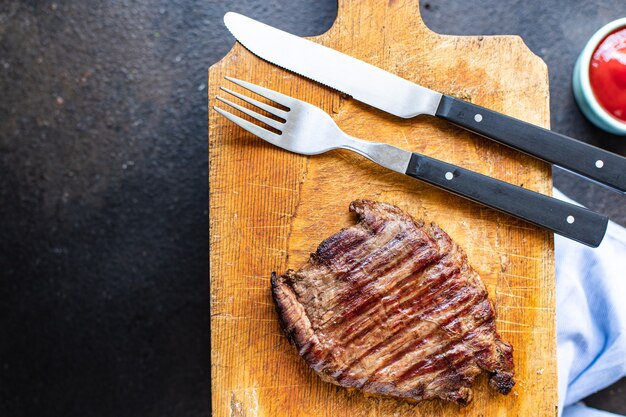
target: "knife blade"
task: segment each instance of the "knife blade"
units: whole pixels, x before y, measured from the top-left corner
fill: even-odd
[[[239,42],[256,55],[270,62],[347,94],[360,101],[402,118],[409,118],[422,114],[426,114],[434,116],[441,100],[442,94],[421,86],[360,60],[332,49],[285,32],[231,11],[224,16],[226,26]]]
[[[616,191],[626,194],[626,158],[580,141],[522,121],[471,103],[431,90],[343,53],[288,33],[234,12],[228,12],[224,17],[225,26],[243,46],[262,59],[345,93],[366,104],[402,118],[409,118],[424,114],[444,119],[458,126],[564,168]]]

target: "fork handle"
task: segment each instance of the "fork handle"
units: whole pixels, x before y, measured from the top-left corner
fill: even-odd
[[[468,102],[444,95],[436,112],[436,116],[447,120],[455,124],[480,135],[487,137],[593,180],[622,193],[626,193],[626,158],[561,134],[519,120]]]
[[[599,214],[582,207],[578,206],[508,183],[441,161],[420,154],[412,153],[406,175],[426,182],[476,202],[517,217],[534,224],[551,230],[556,233],[592,247],[597,247],[603,239],[608,223],[608,217]]]

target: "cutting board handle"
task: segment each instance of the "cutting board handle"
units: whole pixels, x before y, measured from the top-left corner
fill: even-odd
[[[368,32],[378,28],[381,32],[385,29],[385,25],[397,20],[393,17],[394,13],[402,17],[397,21],[402,21],[406,22],[406,15],[413,16],[413,24],[410,29],[422,33],[428,32],[436,34],[429,29],[421,18],[420,5],[420,0],[378,0],[365,2],[362,0],[338,0],[338,9],[337,18],[331,29],[343,27],[356,27],[349,23],[364,24],[361,22],[367,22],[368,28]]]

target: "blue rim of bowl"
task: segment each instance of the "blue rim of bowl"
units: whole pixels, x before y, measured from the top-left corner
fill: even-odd
[[[574,67],[573,84],[574,96],[581,110],[589,120],[597,126],[611,133],[619,135],[626,135],[626,122],[622,122],[611,115],[603,108],[597,100],[591,86],[589,76],[589,69],[592,56],[600,42],[602,42],[607,35],[621,28],[626,28],[626,17],[613,21],[600,28],[589,40],[579,56]]]

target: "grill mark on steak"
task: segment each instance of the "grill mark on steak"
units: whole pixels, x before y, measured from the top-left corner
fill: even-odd
[[[332,316],[317,327],[324,331],[334,331],[343,327],[345,329],[344,334],[350,334],[355,330],[354,326],[358,324],[359,318],[363,319],[367,319],[371,309],[380,307],[377,303],[380,299],[390,295],[385,293],[372,294],[370,290],[371,284],[386,273],[391,276],[399,270],[406,266],[406,260],[416,254],[410,251],[401,257],[391,258],[390,266],[384,267],[384,257],[381,265],[377,265],[369,275],[371,279],[367,281],[364,280],[363,285],[357,286],[356,283],[353,287],[352,293],[361,297],[345,298],[342,302],[346,305],[340,317]],[[422,265],[428,262],[431,257],[426,254],[419,256],[425,259],[416,265],[418,266],[414,269],[420,269]],[[400,286],[404,281],[404,279],[396,284],[396,287]],[[330,310],[334,309],[337,305],[331,305]],[[407,278],[407,281],[411,278],[410,274]],[[395,291],[395,287],[388,292]],[[344,335],[339,340],[344,340]],[[411,269],[411,274],[415,271]]]
[[[440,284],[447,277],[443,275],[437,280],[431,281],[425,286],[421,288],[413,295],[409,294],[406,298],[400,299],[400,292],[406,288],[405,286],[397,285],[389,290],[388,294],[380,294],[376,301],[369,297],[365,305],[372,308],[366,311],[367,315],[363,314],[361,319],[345,324],[345,331],[337,338],[342,342],[337,346],[343,346],[351,344],[357,345],[356,340],[361,338],[366,334],[370,332],[380,324],[370,319],[371,316],[376,317],[379,310],[385,311],[389,308],[381,301],[386,297],[394,301],[393,309],[391,315],[386,315],[386,321],[398,325],[402,324],[400,320],[394,320],[399,315],[403,315],[405,310],[415,303],[420,297],[426,299],[423,294],[428,292],[429,296],[434,293],[432,287]],[[393,332],[389,337],[394,336],[401,337],[400,333],[406,330],[405,326],[398,329],[388,329]],[[413,270],[412,274],[407,277],[405,283],[410,285],[418,276]],[[376,350],[381,353],[380,347],[386,344],[388,340],[383,340],[371,350]],[[419,320],[419,314],[414,314],[412,320]],[[354,364],[353,363],[346,368],[348,369]]]
[[[424,297],[423,293],[428,291],[431,295],[433,286],[421,289],[414,296],[404,300],[404,302],[398,304],[398,308],[392,315],[388,317],[388,321],[393,322],[398,329],[392,329],[392,333],[385,339],[382,340],[377,344],[373,346],[350,365],[346,370],[350,370],[350,366],[354,365],[361,359],[367,355],[376,352],[384,358],[385,353],[382,348],[387,346],[387,350],[393,349],[395,343],[403,341],[401,332],[409,333],[415,329],[409,326],[415,324],[420,324],[425,322],[423,318],[425,312],[428,308],[428,305],[424,305],[422,310],[418,310],[414,312],[408,321],[402,322],[400,320],[392,321],[399,315],[406,315],[405,310],[413,304],[417,300]],[[449,277],[445,275],[441,275],[439,279],[433,282],[436,286]],[[372,325],[363,329],[362,332],[372,331]],[[426,337],[431,333],[427,333],[422,335]],[[419,346],[420,341],[417,345],[413,345],[414,348]],[[349,338],[348,343],[354,340]],[[396,340],[390,342],[393,337]],[[433,301],[431,298],[426,301]],[[360,334],[361,338],[364,335]]]
[[[508,393],[514,384],[511,346],[500,339],[495,329],[495,313],[480,278],[467,262],[464,252],[436,225],[425,226],[391,205],[362,200],[350,204],[350,210],[356,212],[359,222],[354,226],[344,229],[323,241],[307,263],[297,271],[290,270],[280,277],[272,275],[272,292],[283,330],[305,360],[325,381],[348,387],[355,387],[371,393],[389,395],[414,401],[439,398],[465,405],[471,401],[472,393],[470,386],[476,376],[484,370],[491,373],[489,386],[503,393]]]
[[[448,331],[439,323],[431,323],[434,324],[428,333],[420,333],[421,339],[417,343],[411,344],[410,333],[410,329],[404,331],[410,337],[404,337],[404,335],[397,335],[401,343],[397,346],[393,347],[391,351],[385,354],[379,352],[381,357],[380,366],[369,373],[372,375],[368,380],[375,381],[379,380],[382,372],[390,366],[395,364],[405,355],[412,350],[416,351],[420,348],[428,343],[430,337],[436,332],[444,332]],[[466,304],[463,304],[459,310],[450,311],[447,317],[442,321],[448,321],[452,316],[463,313],[467,310],[472,308],[471,300],[471,295],[462,301]],[[431,359],[435,355],[450,346],[448,344],[438,351],[432,352],[428,355],[427,359]],[[414,322],[420,323],[421,317],[426,314],[423,313],[415,316]],[[398,376],[398,382],[401,382],[403,376]]]
[[[361,319],[358,323],[351,323],[350,327],[348,327],[342,339],[346,345],[351,343],[361,338],[371,331],[376,325],[367,317]],[[388,321],[398,315],[407,315],[400,307],[400,303],[398,301],[398,296],[394,294],[393,299],[398,307],[394,315],[388,318]],[[398,322],[391,328],[401,327],[388,336],[397,336],[399,332],[407,328],[399,326],[403,323]],[[371,349],[376,350],[387,343],[387,340],[383,340],[378,345],[374,345]],[[374,306],[375,309],[380,310],[385,310],[385,306],[379,304]],[[378,311],[370,311],[367,312],[375,315]],[[369,325],[365,325],[363,324],[369,321]],[[360,327],[360,330],[356,330]],[[350,336],[344,336],[346,335],[352,335]]]
[[[338,259],[335,259],[334,264],[342,264],[344,263],[351,267],[346,271],[334,270],[337,279],[342,279],[351,272],[354,272],[354,267],[367,262],[367,260],[372,258],[376,259],[376,254],[382,264],[386,259],[394,259],[394,256],[382,256],[387,250],[402,242],[392,238],[383,244],[379,244],[380,248],[375,249],[374,253],[369,254],[360,247],[360,252],[365,252],[366,256],[359,258],[355,251],[349,252],[349,255],[341,254],[337,254]],[[334,243],[337,240],[334,236],[321,243],[320,247],[324,249],[338,246]],[[324,265],[328,256],[318,248],[318,251],[311,257],[316,261],[322,260]],[[327,310],[333,310],[336,304],[342,303],[338,300],[332,298],[327,301],[328,305]],[[351,277],[351,281],[358,282],[358,278],[362,275],[366,277],[368,275],[364,269],[360,273],[356,273]],[[317,328],[322,326],[327,322],[312,323]],[[310,299],[303,299],[303,303],[305,306]],[[353,291],[356,293],[358,288],[354,287]],[[369,268],[375,271],[379,268]],[[338,233],[343,235],[345,230]],[[345,258],[352,258],[346,261]],[[331,240],[331,244],[326,242]],[[356,251],[359,251],[357,246]],[[333,301],[335,305],[331,304]]]
[[[433,323],[419,323],[418,327],[422,327],[427,329],[419,341],[412,343],[410,338],[402,336],[401,342],[396,345],[395,348],[385,354],[385,359],[381,359],[378,367],[372,370],[365,371],[368,375],[367,382],[377,382],[384,379],[387,376],[383,373],[390,368],[394,367],[398,368],[398,363],[406,355],[411,352],[418,353],[429,350],[428,343],[440,338],[436,333],[442,331]],[[347,383],[353,380],[353,376],[351,374],[355,372],[351,370],[349,375],[347,371],[342,374],[343,379],[338,378],[338,381]],[[361,361],[376,352],[376,348],[368,351],[367,355],[361,356],[355,364],[349,366],[355,366]],[[400,376],[396,376],[396,384],[403,382]],[[427,357],[431,357],[434,353],[430,353]]]
[[[372,305],[372,298],[363,296],[372,292],[369,289],[365,284],[358,287],[354,283],[354,294],[360,294],[361,298],[352,298],[346,297],[340,294],[338,296],[330,298],[327,303],[326,310],[321,318],[320,323],[314,323],[313,326],[321,331],[333,331],[343,325],[345,321],[357,318],[365,313]],[[362,271],[354,276],[364,275],[362,277],[373,276],[374,280],[383,273],[389,273],[403,266],[401,262],[396,261],[391,263],[385,267],[384,262],[380,264],[376,264],[371,267],[372,271],[370,274],[367,269]],[[338,318],[334,313],[335,309],[344,304],[342,316]],[[350,281],[358,282],[357,277]],[[325,318],[328,312],[330,317]],[[389,249],[389,245],[384,247]],[[350,326],[347,323],[346,327]]]
[[[441,366],[441,358],[445,356],[450,349],[456,347],[460,344],[462,345],[468,338],[473,336],[473,331],[469,331],[459,340],[453,340],[442,346],[437,350],[433,352],[421,361],[411,366],[398,376],[398,381],[408,381],[422,375],[426,372],[431,372],[443,369],[444,366],[436,367],[438,362]],[[467,360],[472,360],[471,356],[466,356]]]
[[[394,263],[392,268],[386,269],[379,269],[377,273],[371,275],[373,278],[364,285],[355,289],[352,297],[341,300],[347,303],[355,301],[359,301],[359,296],[364,299],[359,303],[350,304],[350,308],[346,310],[340,319],[336,321],[331,329],[338,328],[342,325],[349,329],[352,323],[344,323],[348,320],[362,316],[366,313],[369,313],[369,309],[379,307],[376,303],[386,296],[389,296],[403,288],[414,280],[416,273],[420,272],[421,268],[430,262],[426,257],[418,262],[414,271],[404,279],[402,279],[387,291],[384,291],[384,287],[380,288],[376,297],[371,297],[363,298],[363,292],[370,294],[369,288],[376,288],[376,284],[383,275],[402,268],[403,262],[415,255],[411,251],[405,256]]]
[[[403,356],[411,350],[413,350],[427,343],[428,339],[434,331],[442,330],[442,323],[428,321],[435,326],[429,333],[420,333],[422,339],[411,345],[410,340],[404,339],[405,343],[402,344],[397,348],[388,353],[392,356],[381,363],[381,367],[375,370],[374,374],[378,373],[383,369],[391,364],[396,363]],[[461,314],[471,305],[467,304],[462,307],[460,311],[455,311],[450,313],[450,317],[453,314]],[[425,314],[415,315],[413,322],[418,323],[422,322]],[[410,334],[411,329],[404,328],[405,333]],[[466,301],[470,300],[472,298],[470,295]],[[400,337],[398,338],[402,341]]]
[[[410,338],[411,332],[416,331],[420,326],[432,327],[433,323],[428,321],[424,321],[420,313],[413,315],[407,322],[401,323],[397,323],[389,330],[392,332],[379,342],[368,349],[362,354],[354,360],[345,368],[340,377],[346,377],[348,372],[350,372],[352,367],[357,365],[360,361],[376,352],[381,360],[380,367],[373,371],[375,375],[381,368],[385,368],[390,364],[396,362],[402,355],[408,351],[415,350],[427,341],[427,339],[437,328],[432,328],[430,332],[420,334],[423,338],[412,344]],[[373,326],[369,326],[363,330],[372,331]],[[363,337],[365,332],[361,332],[360,337]]]

